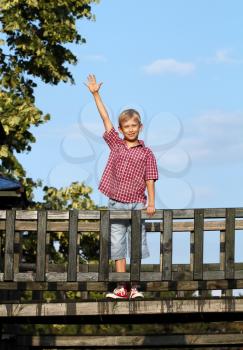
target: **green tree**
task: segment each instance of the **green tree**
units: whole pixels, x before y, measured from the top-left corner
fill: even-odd
[[[44,186],[44,192],[45,194],[43,198],[45,200],[41,203],[36,203],[35,207],[41,209],[67,210],[72,208],[82,210],[94,210],[98,208],[93,201],[90,196],[92,192],[92,188],[86,185],[82,182],[74,182],[68,187],[64,187],[59,189],[52,187]],[[80,253],[80,263],[84,259],[94,260],[98,258],[99,242],[98,236],[96,232],[82,232],[80,243],[81,250]],[[57,232],[52,235],[51,239],[52,255],[54,261],[66,260],[68,252],[68,241],[67,236],[61,232]],[[60,244],[58,253],[54,248],[54,242],[56,239]]]
[[[0,168],[0,172],[22,181],[27,189],[27,195],[31,199],[33,188],[41,184],[25,176],[26,172],[17,159],[16,153],[31,151],[31,144],[36,141],[34,136],[30,130],[31,126],[39,126],[51,118],[49,114],[44,115],[35,104],[34,89],[37,85],[36,81],[37,77],[46,83],[55,84],[62,82],[68,82],[75,83],[68,66],[77,63],[77,59],[67,44],[82,44],[86,41],[77,30],[77,21],[81,19],[93,20],[94,16],[91,11],[91,4],[99,0],[37,0],[0,0],[0,30],[1,34],[0,43],[0,108],[1,122],[7,136],[5,144],[0,146],[0,157],[2,161]]]

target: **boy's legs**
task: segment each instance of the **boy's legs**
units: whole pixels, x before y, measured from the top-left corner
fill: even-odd
[[[126,258],[121,259],[115,260],[116,273],[117,272],[126,272]]]
[[[124,268],[126,263],[127,247],[127,232],[128,220],[116,219],[111,221],[111,229],[110,233],[111,235],[109,243],[110,247],[110,258],[115,261],[115,265],[118,270],[120,270],[116,272],[125,272]],[[115,201],[116,200],[109,199],[108,206],[109,210],[126,210],[128,204]]]
[[[145,220],[141,220],[141,258],[143,259],[149,257],[150,255],[147,242],[147,236],[145,226]],[[130,257],[131,255],[131,224],[129,224],[127,229],[128,235],[128,251]],[[131,206],[130,210],[140,210],[145,209],[145,205],[142,203],[132,203]]]
[[[126,236],[128,233],[128,238],[129,256],[131,251],[131,224],[129,220],[113,220],[111,226],[110,252],[111,259],[115,261],[116,272],[126,272],[126,263],[127,245]],[[142,203],[121,203],[110,199],[107,207],[111,210],[123,210],[144,209],[145,205]],[[149,256],[149,252],[147,244],[146,232],[145,227],[145,222],[143,219],[142,224],[142,229],[141,238],[142,248],[141,246],[142,253],[141,257],[145,258]],[[143,297],[143,294],[137,291],[137,285],[133,285],[132,288],[131,293],[134,292],[132,298],[137,297]],[[118,287],[124,288],[125,283],[121,283]],[[114,293],[108,293],[107,296],[112,296],[110,295]]]
[[[149,257],[150,255],[147,242],[147,237],[145,225],[145,220],[141,220],[141,247],[140,245],[141,253],[141,258],[143,259]],[[136,283],[132,283],[131,289],[130,298],[144,298],[143,293],[142,293],[138,291],[138,286]],[[130,209],[133,210],[140,210],[145,209],[146,206],[142,203],[132,203]],[[131,225],[129,225],[128,228],[128,248],[129,256],[131,256],[131,248],[132,250],[131,243]]]
[[[127,230],[128,220],[122,220],[116,219],[112,220],[111,227],[111,235],[109,243],[110,253],[110,258],[115,261],[116,272],[126,272],[126,266],[127,244]],[[107,293],[105,297],[112,298],[127,298],[128,296],[127,291],[125,287],[125,283],[121,282],[113,292],[114,293]],[[126,207],[126,203],[122,203],[109,199],[108,206],[109,210],[118,210],[129,209]]]

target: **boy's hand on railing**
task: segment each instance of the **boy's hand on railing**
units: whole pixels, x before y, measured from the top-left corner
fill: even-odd
[[[103,82],[98,83],[97,84],[95,75],[90,74],[87,78],[87,83],[84,83],[88,88],[92,94],[93,94],[99,91],[100,88],[103,83]]]
[[[148,215],[151,216],[153,216],[155,212],[155,206],[153,205],[148,205],[146,210]]]

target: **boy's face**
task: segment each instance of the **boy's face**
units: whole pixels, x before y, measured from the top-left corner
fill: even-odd
[[[123,135],[125,140],[132,142],[132,141],[136,141],[138,138],[139,133],[142,129],[142,124],[140,124],[136,116],[133,117],[128,120],[122,122],[121,127],[118,128],[119,130]]]

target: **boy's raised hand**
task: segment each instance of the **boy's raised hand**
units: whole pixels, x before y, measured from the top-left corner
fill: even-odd
[[[92,94],[93,94],[99,91],[100,88],[103,83],[101,82],[102,83],[98,83],[97,84],[95,75],[90,74],[87,78],[87,83],[84,83],[88,88]]]

